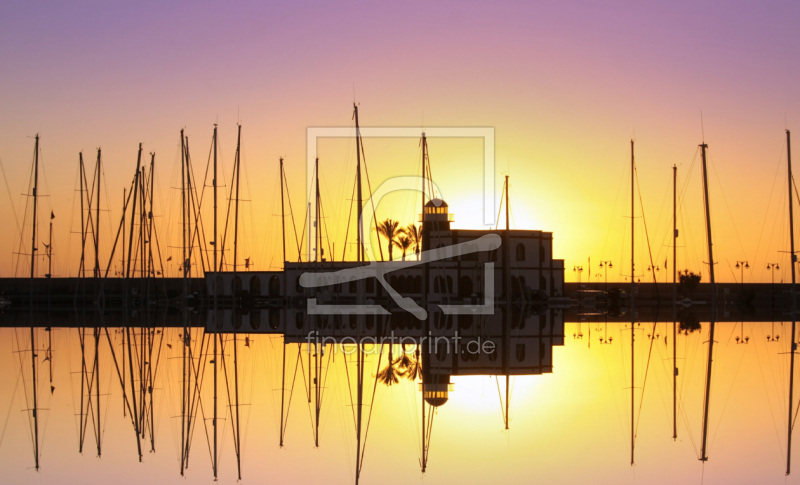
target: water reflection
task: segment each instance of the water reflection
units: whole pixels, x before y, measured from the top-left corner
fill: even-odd
[[[709,419],[709,462],[699,462],[708,325],[677,336],[677,440],[673,440],[673,347],[671,322],[614,322],[597,315],[564,325],[561,310],[504,309],[495,316],[432,316],[429,328],[401,316],[340,318],[285,313],[261,332],[213,332],[201,327],[140,326],[55,328],[35,327],[32,347],[29,328],[1,329],[4,375],[0,376],[0,409],[6,411],[0,445],[7,481],[106,481],[123,473],[122,481],[213,480],[215,471],[220,481],[274,481],[280,483],[320,480],[336,483],[406,483],[424,476],[434,483],[537,479],[553,483],[643,481],[647,483],[670,483],[703,477],[713,483],[783,481],[788,386],[787,323],[718,322],[713,384],[715,399]],[[37,364],[38,435],[34,429],[31,347]],[[34,440],[39,437],[40,472],[34,472]],[[215,321],[236,322],[238,316],[220,311]],[[629,466],[632,434],[636,451],[635,467]],[[269,323],[267,311],[259,317]]]

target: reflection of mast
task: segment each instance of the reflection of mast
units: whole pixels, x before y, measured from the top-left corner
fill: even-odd
[[[707,167],[706,154],[707,146],[704,142],[701,146],[705,211],[706,219],[707,244],[711,290],[711,315],[709,333],[709,344],[707,368],[705,397],[704,398],[704,411],[702,437],[701,461],[707,461],[707,439],[708,417],[710,394],[715,323],[716,317],[716,294],[712,240],[710,217],[710,207],[708,194]]]
[[[363,345],[360,341],[357,345],[358,350],[357,359],[357,402],[356,406],[357,418],[356,424],[357,444],[356,454],[355,481],[356,485],[358,485],[359,481],[362,462],[363,451],[361,442],[362,430],[362,416],[363,396],[364,374],[364,358]]]
[[[789,404],[788,418],[787,455],[786,475],[790,474],[793,417],[793,395],[794,373],[794,364],[796,348],[796,298],[795,300],[796,271],[795,264],[796,260],[794,242],[793,221],[792,178],[791,157],[790,134],[788,129],[786,130],[787,144],[787,151],[789,195],[790,245],[791,256],[792,277],[791,296],[792,304],[791,317],[792,321],[790,359],[790,384],[788,400]]]

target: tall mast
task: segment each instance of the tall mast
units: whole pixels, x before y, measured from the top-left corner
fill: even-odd
[[[33,323],[33,313],[34,305],[33,300],[34,288],[36,249],[37,207],[38,175],[39,149],[39,136],[38,133],[35,137],[34,166],[34,182],[32,191],[33,199],[32,233],[31,248],[30,273],[30,314],[31,318],[30,327],[31,353],[32,377],[32,384],[33,406],[32,413],[34,424],[34,448],[35,468],[38,472],[39,466],[39,444],[38,421],[36,356],[35,345],[35,331]]]
[[[791,161],[790,131],[786,129],[787,149],[788,180],[789,200],[789,218],[792,284],[791,289],[792,310],[791,311],[792,326],[790,344],[791,342],[790,359],[790,384],[788,401],[789,405],[788,417],[787,458],[786,475],[790,475],[792,437],[793,415],[793,400],[794,366],[795,354],[797,346],[796,341],[796,259],[794,240],[793,217],[793,210],[792,187],[793,183]]]
[[[677,364],[677,301],[677,240],[678,236],[677,221],[677,166],[673,164],[673,261],[673,273],[672,277],[673,281],[673,337],[672,341],[673,349],[673,439],[677,440],[677,402],[676,398],[677,392],[677,377],[678,373]]]
[[[96,278],[100,277],[99,254],[99,232],[100,224],[99,226],[100,210],[100,194],[101,188],[100,184],[101,180],[101,149],[98,147],[97,156],[97,166],[96,183],[97,187],[96,198],[96,211],[95,226],[94,230],[95,234],[95,239],[94,243],[95,249],[95,260],[94,277]]]
[[[147,238],[148,248],[147,252],[148,270],[148,277],[155,276],[155,268],[153,260],[152,242],[153,238],[153,215],[154,193],[154,172],[155,152],[151,152],[150,174],[149,203],[148,214],[147,212],[148,224]],[[150,288],[149,283],[148,285],[148,291]]]
[[[363,209],[361,173],[361,157],[362,143],[358,118],[358,108],[354,102],[354,114],[353,116],[355,121],[356,135],[357,167],[357,254],[357,261],[365,261],[363,237],[364,238],[362,213]]]
[[[133,238],[136,206],[138,190],[138,185],[140,173],[142,149],[142,145],[140,142],[137,157],[137,165],[136,172],[132,189],[133,200],[131,222],[129,237],[128,253],[125,274],[126,278],[130,276],[130,268],[133,245]]]
[[[702,436],[701,461],[707,461],[707,439],[708,417],[712,368],[714,336],[716,315],[716,292],[713,255],[711,226],[710,219],[710,206],[708,193],[707,170],[706,152],[707,148],[707,144],[701,143],[704,198],[706,221],[707,243],[709,263],[709,269],[711,289],[711,317],[709,335],[709,344],[705,393],[704,402],[703,432]]]
[[[319,171],[319,159],[316,157],[315,164],[315,237],[315,261],[317,262],[321,261],[320,253],[321,249],[321,226],[320,215],[321,215],[320,206]],[[360,213],[359,218],[360,220]]]
[[[49,223],[49,235],[47,248],[48,266],[48,271],[46,275],[47,279],[52,277],[52,245],[53,243],[52,238],[52,234],[53,224],[52,219],[54,218],[52,210],[51,215]],[[52,359],[49,364],[52,366]]]
[[[635,436],[634,415],[634,392],[635,370],[635,322],[636,318],[635,313],[635,214],[635,168],[634,141],[632,138],[630,143],[631,147],[631,285],[630,292],[631,310],[630,308],[631,318],[631,394],[630,398],[631,402],[630,431],[631,453],[631,465],[634,465]]]
[[[235,191],[234,207],[234,254],[233,263],[234,273],[237,269],[238,239],[238,223],[239,201],[240,173],[240,152],[241,130],[241,125],[238,125],[237,144],[234,169],[235,173],[235,183],[234,187]]]
[[[84,207],[84,178],[85,178],[82,152],[79,152],[79,177],[80,193],[81,215],[81,239],[82,243],[81,250],[81,255],[79,267],[79,277],[85,277],[85,255],[86,233]]]
[[[426,165],[428,160],[426,135],[424,131],[422,133],[421,145],[422,143],[422,169],[421,173],[422,181],[422,198],[421,200],[422,204],[421,213],[423,214],[422,218],[424,219],[424,209],[426,201],[426,171],[427,167]]]
[[[280,166],[280,176],[281,198],[281,215],[282,243],[282,262],[285,263],[286,261],[286,254],[285,231],[285,217],[284,194],[284,167],[283,160],[282,156],[279,160]]]

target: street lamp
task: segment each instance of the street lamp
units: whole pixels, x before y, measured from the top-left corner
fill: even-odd
[[[607,271],[608,269],[613,267],[612,262],[610,261],[601,261],[600,264],[600,268],[604,270],[605,280],[605,287],[606,291],[608,290]]]
[[[767,270],[771,270],[771,308],[773,316],[774,314],[774,288],[775,290],[774,283],[774,273],[775,269],[780,270],[778,263],[767,263]],[[773,324],[774,327],[774,321]]]
[[[740,270],[740,283],[743,284],[743,270],[746,268],[750,269],[749,268],[749,263],[746,261],[736,261],[736,265],[735,267]]]
[[[654,282],[657,282],[657,273],[660,269],[659,266],[648,266],[647,271],[652,272],[653,274]]]
[[[583,270],[583,267],[581,266],[574,266],[573,269],[574,272],[577,272],[578,278],[578,282],[580,288],[581,278],[581,274]]]

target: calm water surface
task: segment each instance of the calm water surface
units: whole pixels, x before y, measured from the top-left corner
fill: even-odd
[[[421,384],[402,377],[391,387],[374,381],[388,360],[388,345],[365,356],[362,483],[524,483],[800,483],[800,458],[796,458],[797,472],[785,477],[788,400],[790,323],[717,323],[708,433],[708,462],[699,462],[709,329],[677,337],[677,439],[673,441],[672,323],[641,323],[636,326],[632,360],[630,323],[566,323],[564,345],[552,346],[552,373],[510,376],[508,430],[504,425],[506,376],[453,376],[448,401],[432,411],[427,469],[421,473]],[[191,386],[199,396],[185,477],[181,477],[183,342],[181,328],[156,329],[151,332],[152,354],[141,352],[141,330],[134,330],[135,382],[152,377],[152,400],[148,391],[141,407],[146,413],[141,462],[133,422],[125,406],[111,348],[120,363],[124,330],[113,328],[99,336],[100,433],[101,457],[97,454],[96,387],[81,391],[82,366],[80,330],[72,328],[35,329],[40,451],[40,470],[34,470],[30,328],[0,329],[0,410],[3,414],[0,454],[5,483],[213,483],[213,385],[210,347],[199,351],[203,330],[192,330],[196,370],[206,364],[204,377]],[[285,440],[280,448],[281,383],[284,343],[282,335],[237,335],[235,377],[232,335],[223,336],[224,358],[218,356],[218,481],[237,483],[235,399],[234,379],[238,377],[241,474],[244,483],[354,483],[356,457],[355,356],[342,354],[340,346],[329,345],[320,361],[319,447],[315,446],[316,389],[308,390],[309,357],[304,344],[286,343]],[[94,360],[94,330],[86,329],[83,350],[90,376]],[[631,462],[631,362],[633,366],[634,466]],[[81,428],[81,400],[93,417]],[[394,358],[401,354],[400,346],[393,347]]]

